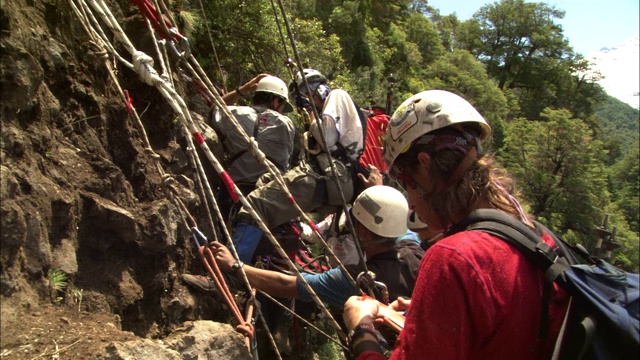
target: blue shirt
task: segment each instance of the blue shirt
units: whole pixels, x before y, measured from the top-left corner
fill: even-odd
[[[396,242],[398,242],[402,240],[410,240],[415,242],[419,244],[421,243],[421,241],[418,234],[417,233],[410,230],[406,230],[408,231],[403,235],[397,238]]]
[[[319,274],[302,273],[302,275],[320,299],[332,307],[342,308],[350,296],[357,295],[356,290],[351,284],[340,268],[334,268]],[[311,297],[304,287],[301,281],[298,278],[296,284],[298,292],[298,299],[309,302],[313,301]]]
[[[419,264],[425,252],[418,246],[419,242],[416,233],[410,231],[396,240],[395,249],[378,254],[367,261],[367,266],[381,277],[379,279],[389,287],[389,295],[401,295],[408,296],[412,291]],[[302,273],[303,277],[322,301],[333,307],[342,308],[350,296],[357,295],[356,290],[339,267],[317,274]],[[409,281],[405,272],[400,269],[400,264],[395,261],[401,256],[405,256],[409,259],[414,258],[415,260],[409,271],[414,278]],[[297,277],[296,282],[298,298],[304,301],[314,301]],[[385,264],[392,260],[395,265],[390,268]],[[404,295],[408,286],[410,293]],[[401,282],[400,278],[406,279]],[[396,300],[392,297],[391,301]],[[348,267],[349,271],[353,270]]]

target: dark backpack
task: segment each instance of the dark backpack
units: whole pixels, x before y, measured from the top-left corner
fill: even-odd
[[[500,211],[489,209],[480,209],[473,212],[450,230],[448,235],[467,230],[481,230],[502,239],[517,248],[540,267],[545,274],[545,284],[543,292],[543,308],[540,329],[541,339],[546,336],[548,315],[547,311],[552,282],[556,282],[571,295],[571,300],[565,321],[559,335],[553,359],[638,359],[640,354],[639,297],[639,275],[625,272],[602,260],[587,258],[587,263],[580,263],[574,254],[582,254],[577,248],[565,242],[539,223],[535,222],[536,227],[551,236],[556,245],[555,249],[544,243],[531,228]]]

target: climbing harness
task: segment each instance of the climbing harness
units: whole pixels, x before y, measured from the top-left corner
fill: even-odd
[[[97,40],[106,47],[108,52],[127,67],[139,74],[144,82],[157,88],[177,114],[185,132],[189,132],[204,152],[206,156],[222,179],[234,200],[241,201],[243,205],[256,220],[261,228],[279,252],[285,252],[276,245],[277,241],[271,234],[254,210],[209,149],[197,127],[191,118],[189,111],[184,102],[173,88],[170,76],[162,77],[154,70],[152,58],[134,48],[103,1],[89,1],[91,8],[82,0],[78,0],[79,8],[70,0],[71,4],[90,37]],[[160,12],[155,0],[157,17],[153,16],[149,19],[160,23],[163,32],[158,32],[168,37],[167,42],[174,54],[180,58],[180,63],[192,73],[193,78],[205,85],[205,91],[213,100],[215,105],[223,111],[231,120],[237,123],[223,102],[221,97],[208,79],[191,54],[185,37],[179,36],[176,29],[170,25]],[[95,11],[133,58],[132,63],[124,59],[117,53],[100,27],[90,8]],[[253,154],[263,162],[289,196],[291,202],[302,213],[289,192],[277,169],[274,165],[267,161],[255,142],[249,139]],[[341,339],[347,338],[337,323],[302,276],[298,274],[300,280],[321,310],[327,317]],[[198,172],[201,176],[201,184],[207,185],[206,176],[201,166],[198,162]],[[178,51],[174,41],[176,37],[181,43],[183,51]],[[233,244],[229,241],[229,248],[237,259],[237,253]],[[144,10],[147,14],[153,13],[145,3]],[[245,284],[249,284],[246,274],[242,271]],[[228,240],[228,232],[223,224],[222,228]],[[153,153],[150,145],[146,143],[146,149]],[[317,231],[314,223],[308,220],[312,227]],[[182,203],[181,209],[186,211],[186,207]],[[195,222],[191,218],[189,222],[195,226]],[[122,94],[126,104],[128,99]],[[156,23],[153,29],[159,29]],[[161,172],[160,164],[156,163],[158,167]],[[145,133],[143,126],[140,131]],[[203,254],[206,259],[206,254],[203,250]],[[212,204],[216,206],[214,199]],[[221,218],[219,211],[217,215]]]
[[[282,0],[278,0],[278,4],[282,14],[293,53],[296,59],[296,62],[301,75],[302,80],[308,94],[312,94],[311,88],[306,78],[302,72],[303,67],[293,34],[288,20],[286,14]],[[338,179],[337,171],[330,152],[327,151],[328,162],[330,166],[331,172],[337,187],[343,209],[347,208],[342,187]],[[335,255],[323,239],[321,239],[323,244],[336,261],[338,265],[342,270],[353,286],[360,292],[360,288],[341,262]],[[359,258],[364,260],[364,254],[362,250],[351,218],[347,216],[347,221],[348,227],[354,239]],[[322,120],[317,109],[314,105],[312,108],[316,121],[321,124]],[[365,262],[361,261],[364,268],[364,276],[370,276]],[[320,125],[318,129],[323,139],[325,138],[324,127]],[[317,227],[312,227],[317,231]]]

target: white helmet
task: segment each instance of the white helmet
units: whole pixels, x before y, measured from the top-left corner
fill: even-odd
[[[302,74],[303,72],[304,76],[309,84],[314,83],[326,83],[327,79],[323,74],[316,70],[312,69],[303,69]],[[298,86],[301,87],[303,86],[303,79],[301,73],[297,71],[295,78],[295,80]]]
[[[406,198],[397,190],[391,187],[382,185],[366,188],[356,199],[351,210],[352,215],[369,230],[379,236],[393,238],[401,236],[407,232],[407,226],[408,204]]]
[[[415,232],[415,231],[424,230],[428,228],[427,224],[421,221],[415,210],[411,210],[409,213],[407,220],[407,225],[408,229]]]
[[[315,91],[318,85],[321,84],[326,83],[327,79],[323,74],[316,70],[312,69],[303,69],[302,74],[298,71],[295,76],[295,80],[291,81],[288,88],[289,93],[289,97],[292,98],[296,95],[296,86],[293,84],[296,84],[299,91],[306,93],[306,90],[304,85],[303,74],[307,82],[310,86],[312,91]]]
[[[258,83],[255,92],[264,92],[273,94],[281,98],[285,101],[285,105],[284,112],[289,112],[293,111],[293,107],[288,100],[288,95],[286,83],[278,77],[272,76],[264,76]]]
[[[439,129],[458,124],[475,123],[479,125],[481,130],[480,140],[485,140],[491,132],[491,128],[484,119],[470,103],[461,97],[451,92],[440,90],[429,90],[414,95],[400,105],[391,118],[390,123],[385,135],[384,158],[390,169],[399,155],[407,150],[414,141],[425,134]]]

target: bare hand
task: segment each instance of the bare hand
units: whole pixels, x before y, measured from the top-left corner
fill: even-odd
[[[368,323],[373,324],[378,314],[378,303],[376,300],[369,297],[351,296],[345,304],[343,316],[346,326],[349,331],[354,329],[359,323]]]
[[[239,88],[240,91],[244,94],[246,94],[252,92],[256,89],[258,84],[261,79],[267,76],[269,76],[269,74],[263,73],[258,75],[240,87]]]
[[[220,268],[224,271],[230,271],[232,266],[236,261],[236,260],[231,253],[227,247],[223,245],[219,242],[210,242],[209,246],[214,255],[216,262]]]
[[[398,312],[402,312],[406,311],[409,307],[411,302],[411,299],[404,299],[406,298],[399,297],[389,305],[389,308],[393,310]]]
[[[381,174],[379,169],[378,169],[373,165],[369,165],[369,168],[370,172],[368,177],[366,177],[362,174],[358,172],[358,176],[362,182],[365,187],[366,188],[367,188],[378,185],[382,185],[383,183],[383,179],[382,174]]]

